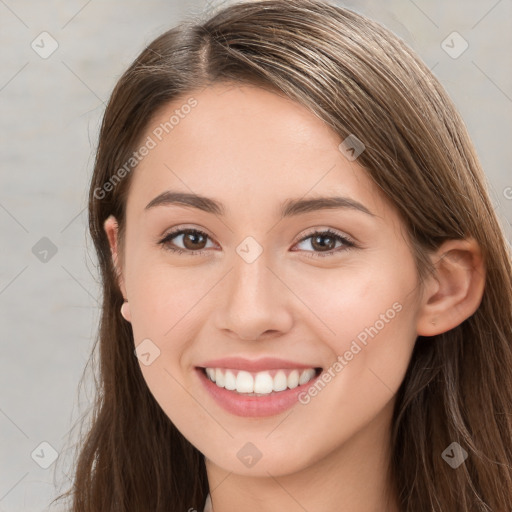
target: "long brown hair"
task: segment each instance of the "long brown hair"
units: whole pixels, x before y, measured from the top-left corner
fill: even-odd
[[[417,339],[408,371],[398,392],[392,427],[392,475],[402,511],[504,511],[512,508],[512,273],[510,252],[488,195],[486,179],[463,121],[437,78],[402,40],[377,23],[357,13],[320,0],[271,0],[234,3],[206,20],[190,18],[157,38],[145,48],[117,83],[104,114],[89,195],[89,229],[97,251],[103,289],[101,321],[94,351],[99,350],[97,399],[86,435],[80,444],[73,487],[64,495],[73,499],[73,512],[202,510],[208,490],[204,457],[175,427],[149,392],[135,355],[132,328],[120,315],[122,300],[103,223],[111,213],[119,222],[122,247],[126,199],[134,168],[119,180],[119,169],[128,162],[155,112],[169,102],[217,81],[254,84],[279,92],[309,108],[343,138],[354,133],[367,147],[357,160],[400,213],[410,236],[421,280],[433,270],[427,256],[446,240],[473,237],[479,244],[486,262],[486,287],[478,310],[459,326],[438,336]],[[440,456],[453,441],[469,453],[465,463],[453,470]]]

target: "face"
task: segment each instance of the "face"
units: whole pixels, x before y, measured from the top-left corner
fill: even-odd
[[[394,396],[403,379],[417,334],[418,276],[404,226],[396,213],[355,159],[350,161],[338,147],[343,140],[307,109],[279,95],[255,87],[218,84],[186,96],[160,110],[141,139],[155,142],[134,172],[127,201],[125,241],[122,248],[121,289],[129,304],[125,314],[132,326],[142,372],[152,394],[181,433],[216,466],[235,473],[259,476],[292,474],[343,450],[357,439],[372,438],[389,428]],[[216,202],[202,201],[195,205],[165,192],[203,196]],[[173,128],[167,133],[160,128],[178,109]],[[115,221],[106,222],[106,231],[115,237]],[[321,197],[344,199],[322,204],[313,202]],[[208,371],[217,384],[207,379],[205,367],[216,368]]]

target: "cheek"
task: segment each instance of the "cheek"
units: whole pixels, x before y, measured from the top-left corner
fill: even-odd
[[[350,371],[333,371],[346,374],[342,379],[361,387],[366,383],[377,382],[379,376],[394,391],[400,384],[407,367],[416,337],[416,319],[417,277],[416,268],[412,259],[407,253],[402,256],[395,251],[388,261],[381,255],[374,255],[373,262],[367,261],[363,264],[355,264],[329,270],[325,278],[310,279],[306,276],[296,282],[294,288],[299,296],[307,298],[307,303],[314,314],[312,319],[325,344],[330,347],[333,359],[332,363],[338,360],[344,369],[349,366]]]
[[[415,322],[416,307],[414,303],[416,280],[415,266],[408,260],[387,265],[366,266],[360,271],[354,268],[331,273],[330,279],[315,285],[309,284],[311,304],[318,304],[314,312],[335,332],[323,335],[322,342],[329,346],[333,359],[324,371],[322,382],[309,389],[308,394],[301,396],[312,432],[324,431],[326,423],[340,425],[339,431],[326,433],[326,438],[335,443],[347,438],[371,422],[393,398],[401,384],[408,366],[416,337]]]
[[[409,261],[393,261],[386,265],[379,257],[373,264],[369,257],[365,262],[353,262],[323,271],[318,269],[311,270],[290,277],[293,281],[294,290],[328,331],[332,337],[341,338],[354,337],[367,326],[372,325],[384,314],[391,309],[388,316],[395,318],[393,306],[397,301],[404,306],[404,302],[411,303],[415,296],[414,292],[417,285],[415,270]]]
[[[177,341],[185,337],[176,335],[185,328],[183,327],[192,324],[200,309],[200,302],[207,294],[212,285],[208,279],[202,273],[200,278],[199,273],[195,267],[174,269],[168,266],[160,264],[138,266],[131,279],[131,296],[130,300],[132,315],[132,326],[136,340],[142,337],[152,337],[162,343],[167,343],[171,339]]]
[[[197,421],[197,412],[191,405],[191,394],[187,389],[190,384],[184,371],[187,352],[196,337],[195,333],[202,324],[199,317],[201,310],[201,300],[212,286],[206,278],[197,279],[197,270],[184,268],[176,269],[154,263],[150,265],[140,266],[132,273],[131,290],[134,299],[130,299],[132,315],[131,323],[136,346],[149,339],[152,344],[148,345],[157,356],[150,365],[145,365],[143,359],[139,357],[139,364],[145,381],[154,398],[180,431],[187,433],[194,430],[193,424]]]

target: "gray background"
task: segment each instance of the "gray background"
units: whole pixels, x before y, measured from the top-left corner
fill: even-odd
[[[118,77],[146,44],[189,14],[214,9],[225,2],[210,2],[110,0],[55,1],[0,0],[0,42],[1,52],[0,83],[0,229],[2,244],[0,263],[1,358],[0,363],[0,511],[44,511],[58,490],[67,489],[72,451],[66,449],[69,431],[91,398],[92,387],[86,385],[79,401],[78,384],[90,352],[98,321],[99,290],[92,244],[86,232],[86,196],[103,108]],[[462,1],[393,0],[386,2],[373,1],[337,2],[378,20],[403,38],[427,63],[445,86],[465,120],[489,181],[493,201],[508,240],[512,240],[512,175],[509,165],[511,161],[512,87],[512,0],[482,0]],[[455,30],[470,46],[456,59],[447,54],[441,43]],[[42,46],[40,34],[46,30],[59,43],[56,51],[44,60],[31,46],[32,41]],[[38,465],[51,462],[51,450],[40,442],[48,442],[60,455],[47,470]],[[452,52],[459,52],[464,41],[447,39]],[[39,52],[51,47],[48,39]]]

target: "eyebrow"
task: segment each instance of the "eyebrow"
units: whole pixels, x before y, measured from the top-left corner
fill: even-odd
[[[329,197],[318,197],[307,199],[288,199],[282,204],[280,213],[282,218],[289,217],[326,209],[349,209],[359,211],[371,216],[376,216],[369,209],[359,202],[348,197],[338,196],[331,196]],[[223,204],[211,198],[195,194],[169,190],[162,193],[149,202],[145,209],[146,211],[157,206],[180,205],[190,206],[205,212],[221,216],[225,216],[225,209]]]

